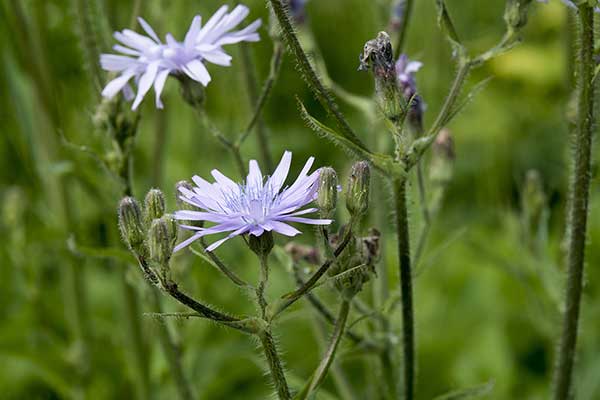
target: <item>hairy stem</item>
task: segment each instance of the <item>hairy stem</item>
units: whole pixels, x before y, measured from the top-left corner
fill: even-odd
[[[278,397],[281,400],[291,400],[291,396],[280,359],[269,327],[259,335],[260,340],[267,360],[273,381],[273,383],[277,391]]]
[[[302,48],[285,8],[285,6],[282,0],[268,0],[272,8],[281,28],[282,34],[286,43],[296,60],[306,82],[323,107],[332,115],[342,132],[345,138],[362,148],[365,148],[364,144],[358,138],[350,126],[313,68],[306,54]]]
[[[411,400],[414,398],[415,375],[415,353],[414,320],[411,265],[407,206],[406,189],[406,179],[400,178],[393,181],[398,247],[400,282],[402,309],[403,333],[404,377],[404,399]]]
[[[352,236],[350,228],[342,241],[336,248],[333,253],[334,257],[328,260],[306,281],[304,285],[293,292],[282,297],[273,311],[272,311],[269,319],[272,320],[276,317],[283,311],[313,289],[320,279],[327,271],[347,246]]]
[[[578,115],[574,141],[573,167],[571,181],[571,194],[568,207],[567,236],[568,240],[567,249],[567,274],[566,301],[561,336],[558,349],[558,359],[556,365],[554,377],[554,400],[570,399],[580,311],[580,306],[583,288],[583,271],[584,265],[591,169],[591,157],[593,126],[594,94],[592,79],[595,65],[593,58],[594,44],[593,8],[586,3],[579,6],[579,51],[576,76],[578,92]]]
[[[264,320],[266,316],[266,309],[268,304],[265,296],[265,292],[269,277],[269,272],[268,259],[267,261],[268,255],[264,254],[260,256],[260,264],[261,266],[259,283],[256,289],[257,300],[261,310],[261,316]]]
[[[350,301],[344,299],[341,304],[340,308],[332,336],[326,352],[322,360],[312,376],[310,380],[301,393],[297,396],[299,400],[307,399],[318,387],[324,380],[333,361],[340,341],[343,335],[350,309]]]

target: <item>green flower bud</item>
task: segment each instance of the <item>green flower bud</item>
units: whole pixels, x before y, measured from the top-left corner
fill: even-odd
[[[346,199],[346,207],[352,216],[356,216],[359,217],[365,214],[369,205],[370,172],[369,164],[365,161],[361,161],[354,164],[349,178]]]
[[[198,108],[204,106],[205,96],[205,88],[199,83],[184,75],[180,74],[176,76],[180,82],[181,94],[185,102],[194,108]]]
[[[177,232],[173,225],[173,220],[166,216],[153,220],[148,231],[147,243],[149,252],[150,260],[156,263],[163,269],[168,268],[169,261],[172,255]]]
[[[505,10],[504,19],[508,27],[513,30],[518,30],[522,28],[526,25],[527,21],[527,15],[530,4],[533,0],[507,0]]]
[[[158,189],[151,189],[147,194],[144,201],[144,222],[148,228],[154,220],[160,218],[165,214],[166,207],[165,204],[165,199],[163,193]]]
[[[330,167],[325,167],[320,170],[317,203],[318,207],[319,207],[322,218],[331,218],[336,208],[338,189],[338,182],[337,175],[334,169]]]
[[[376,100],[381,111],[386,119],[393,123],[397,123],[403,121],[407,110],[407,103],[398,85],[398,83],[392,47],[389,35],[385,32],[380,32],[376,38],[367,42],[360,57],[360,63],[359,70],[364,71],[370,68],[373,72],[375,83]]]
[[[119,226],[123,241],[126,243],[130,250],[137,254],[142,254],[144,251],[144,244],[145,230],[142,221],[142,213],[138,203],[133,197],[126,197],[121,200],[118,208]]]
[[[272,233],[266,231],[260,236],[249,235],[248,242],[250,249],[260,257],[268,255],[274,247],[274,241]]]

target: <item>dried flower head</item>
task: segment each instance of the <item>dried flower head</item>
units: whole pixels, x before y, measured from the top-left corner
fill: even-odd
[[[136,109],[148,91],[154,86],[157,108],[163,107],[160,97],[168,75],[184,75],[206,86],[212,80],[204,63],[208,62],[223,66],[230,66],[232,57],[224,51],[222,46],[245,41],[258,41],[260,36],[256,32],[261,23],[260,19],[255,21],[242,30],[232,31],[249,13],[249,8],[239,4],[228,14],[228,6],[223,6],[202,26],[200,16],[195,16],[183,41],[177,41],[171,34],[167,34],[163,44],[150,25],[140,17],[138,21],[148,36],[140,34],[128,29],[115,33],[114,37],[121,43],[114,46],[114,50],[122,54],[102,54],[100,60],[102,68],[108,71],[119,72],[119,76],[108,83],[102,92],[102,96],[110,98],[123,90],[126,96],[133,93],[128,83],[133,77],[138,89],[131,109]]]
[[[246,181],[240,185],[216,170],[211,172],[216,181],[212,184],[196,175],[192,179],[196,186],[191,190],[179,185],[180,199],[202,211],[179,210],[173,215],[179,220],[215,222],[215,225],[208,228],[188,225],[179,225],[185,229],[195,231],[194,235],[176,246],[175,251],[182,249],[201,237],[213,234],[229,232],[226,237],[211,244],[206,251],[213,250],[230,238],[247,233],[258,237],[264,233],[274,231],[287,236],[294,236],[302,232],[287,224],[293,222],[317,225],[326,225],[331,223],[331,219],[311,219],[300,216],[318,211],[317,208],[300,209],[316,199],[318,194],[318,180],[320,171],[316,170],[310,176],[308,173],[314,161],[313,157],[309,158],[295,182],[287,188],[283,186],[291,166],[292,152],[286,151],[273,174],[265,180],[256,161],[252,159],[249,163],[249,171]]]

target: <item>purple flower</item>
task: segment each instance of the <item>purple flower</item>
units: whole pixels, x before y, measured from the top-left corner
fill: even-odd
[[[303,24],[306,18],[305,7],[308,0],[288,0],[289,11],[294,20],[298,24]]]
[[[426,105],[422,99],[417,93],[417,87],[415,75],[423,65],[420,61],[411,61],[406,54],[401,54],[395,65],[396,74],[399,87],[406,101],[411,103],[408,115],[409,124],[419,133],[423,130],[423,114],[426,108]]]
[[[258,237],[265,232],[274,231],[286,236],[294,236],[302,232],[287,224],[293,222],[317,225],[329,225],[332,221],[328,219],[311,219],[300,216],[317,211],[317,208],[302,208],[317,198],[319,170],[307,175],[314,161],[313,157],[309,158],[297,179],[292,185],[284,188],[284,184],[290,168],[292,152],[286,151],[273,174],[265,180],[256,161],[252,159],[249,163],[249,172],[245,183],[237,184],[217,170],[210,172],[216,181],[212,184],[196,175],[192,179],[196,186],[191,191],[180,185],[180,199],[203,211],[180,210],[175,212],[174,218],[179,220],[215,222],[215,225],[207,228],[194,226],[179,225],[183,228],[195,231],[194,235],[176,246],[175,251],[182,249],[201,237],[213,234],[228,232],[226,237],[215,242],[208,247],[206,251],[212,251],[230,238],[247,233]]]
[[[420,61],[411,61],[406,54],[401,54],[396,62],[395,67],[397,78],[402,90],[412,92],[411,97],[416,91],[416,82],[415,73],[418,72],[423,65]]]
[[[160,97],[168,75],[183,74],[207,87],[211,79],[204,62],[225,66],[231,65],[231,57],[223,50],[221,46],[245,41],[251,42],[260,40],[256,31],[261,24],[260,20],[255,21],[242,30],[232,31],[249,13],[249,8],[239,4],[228,14],[228,6],[223,6],[201,27],[201,16],[195,16],[182,42],[177,41],[171,34],[167,34],[163,43],[148,23],[141,18],[137,19],[148,36],[142,35],[128,29],[113,34],[119,43],[112,48],[120,54],[101,54],[100,64],[104,70],[121,73],[118,77],[109,82],[102,92],[103,97],[111,98],[121,91],[132,93],[127,83],[133,78],[139,88],[131,109],[136,109],[153,85],[156,95],[156,108],[162,108]]]

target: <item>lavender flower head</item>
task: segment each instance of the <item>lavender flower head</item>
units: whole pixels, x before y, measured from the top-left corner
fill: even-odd
[[[289,11],[294,20],[297,24],[301,24],[305,22],[306,16],[305,7],[308,0],[288,0]]]
[[[154,86],[157,108],[163,107],[160,97],[166,80],[169,75],[185,75],[205,86],[212,80],[204,63],[208,62],[223,66],[230,66],[232,57],[223,50],[222,46],[245,41],[250,42],[259,41],[259,36],[256,31],[261,24],[261,20],[256,20],[245,28],[238,31],[231,31],[249,14],[249,8],[239,4],[228,14],[228,6],[223,6],[202,26],[200,16],[195,16],[182,42],[177,41],[171,34],[167,34],[163,43],[148,23],[141,18],[137,19],[148,36],[126,29],[121,32],[115,32],[114,36],[119,43],[112,48],[120,54],[102,54],[100,62],[103,69],[113,72],[119,72],[119,76],[108,83],[102,92],[103,97],[111,98],[123,89],[126,97],[133,97],[128,83],[133,78],[137,85],[137,93],[131,109],[136,109],[148,91]]]
[[[217,170],[211,172],[216,182],[210,183],[198,176],[191,178],[196,186],[191,190],[179,185],[180,199],[203,211],[178,210],[173,217],[178,220],[204,221],[216,224],[207,228],[198,226],[180,225],[182,228],[195,231],[192,236],[175,247],[176,252],[200,238],[208,235],[228,232],[227,236],[211,244],[206,250],[211,252],[228,239],[247,233],[258,237],[264,233],[274,231],[286,236],[295,236],[301,232],[287,223],[294,222],[316,225],[328,225],[333,221],[329,219],[311,219],[300,216],[318,211],[317,207],[300,209],[317,199],[319,170],[307,175],[315,159],[310,157],[294,183],[288,187],[283,186],[289,172],[292,156],[292,152],[286,151],[273,174],[265,180],[256,160],[249,160],[249,172],[245,183],[237,184]]]
[[[417,85],[415,75],[421,68],[424,65],[418,61],[411,61],[406,54],[401,54],[395,64],[395,69],[399,87],[406,101],[410,103],[410,108],[408,116],[410,125],[418,132],[422,132],[422,119],[426,106],[422,99],[417,93]]]

